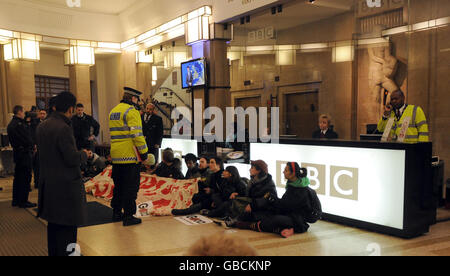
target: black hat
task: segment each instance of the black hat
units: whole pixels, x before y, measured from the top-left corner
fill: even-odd
[[[139,91],[132,88],[126,87],[124,87],[124,92],[131,95],[139,98],[143,93]]]

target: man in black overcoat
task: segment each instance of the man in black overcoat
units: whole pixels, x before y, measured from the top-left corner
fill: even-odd
[[[76,145],[71,124],[71,119],[76,103],[76,97],[68,92],[62,92],[55,100],[56,109],[47,120],[41,123],[37,129],[37,144],[39,152],[40,170],[38,212],[38,216],[48,222],[48,251],[50,256],[67,256],[72,249],[76,248],[77,236],[77,227],[83,225],[87,216],[86,203],[86,196],[81,174],[80,166],[93,153],[87,150],[78,151]]]

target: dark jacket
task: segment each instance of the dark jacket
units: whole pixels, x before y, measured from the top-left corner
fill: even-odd
[[[218,183],[217,188],[215,191],[216,192],[216,196],[219,196],[222,201],[226,201],[230,200],[230,196],[234,193],[238,193],[238,196],[245,196],[246,194],[246,188],[247,188],[245,183],[241,178],[236,184],[235,182],[231,182],[226,179],[222,178],[220,182]]]
[[[157,115],[152,115],[148,121],[145,121],[146,114],[143,114],[142,117],[143,133],[146,138],[147,145],[150,147],[155,147],[153,146],[157,145],[161,146],[163,138],[163,122],[161,117]]]
[[[338,139],[338,134],[331,128],[329,128],[325,135],[325,137],[321,137],[321,131],[320,129],[314,132],[312,136],[314,140],[315,139]]]
[[[219,170],[218,172],[211,172],[206,182],[207,182],[206,187],[208,187],[212,189],[212,194],[220,192],[219,191],[219,184],[220,184],[222,180],[222,176],[223,170]]]
[[[7,128],[8,136],[11,146],[13,147],[14,161],[17,164],[31,168],[32,166],[31,157],[33,145],[30,128],[23,119],[14,116]]]
[[[88,139],[91,135],[91,126],[93,129],[93,135],[98,136],[99,134],[100,126],[98,122],[90,115],[84,114],[81,118],[77,116],[72,116],[72,123],[73,131],[76,143],[78,149],[91,149],[91,141],[88,141]]]
[[[307,188],[299,187],[295,187],[288,185],[286,192],[281,199],[275,199],[273,204],[278,214],[288,216],[293,220],[294,224],[294,229],[296,233],[303,233],[307,231],[310,226],[305,222],[304,218],[307,212],[312,208],[308,193]]]
[[[192,169],[188,169],[188,170],[185,176],[185,179],[193,179],[201,177],[201,173],[197,163]]]
[[[181,171],[173,165],[169,166],[166,163],[162,162],[157,167],[154,173],[155,174],[159,177],[169,178],[176,179],[184,179],[184,177]]]
[[[266,206],[266,201],[264,197],[268,194],[273,197],[277,197],[277,193],[276,186],[270,174],[267,174],[264,178],[256,180],[256,178],[251,179],[249,183],[248,192],[248,197],[252,199],[251,208],[252,208],[252,212],[255,211],[264,209],[263,205]]]
[[[84,224],[87,215],[86,204],[86,195],[84,186],[82,180],[80,167],[82,163],[86,162],[87,158],[86,153],[77,150],[70,119],[55,111],[49,118],[38,126],[37,133],[37,142],[39,151],[40,163],[39,195],[38,208],[38,216],[51,223],[70,226],[80,226]]]
[[[205,168],[207,169],[199,169],[200,177],[200,179],[198,183],[199,191],[199,193],[202,193],[204,188],[208,187],[208,180],[210,179],[210,175],[213,173],[208,169],[210,168]]]

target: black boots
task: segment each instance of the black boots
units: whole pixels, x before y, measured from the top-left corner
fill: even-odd
[[[18,207],[21,208],[27,209],[29,208],[33,208],[37,207],[37,204],[29,202],[24,202],[26,203],[19,204]]]
[[[124,217],[123,222],[123,226],[130,226],[137,225],[142,223],[142,220],[138,218],[136,218],[133,216],[129,217]]]
[[[114,211],[113,214],[112,221],[114,222],[118,222],[123,221],[123,217],[124,217],[123,213],[121,211],[119,212]]]
[[[196,204],[195,204],[190,207],[186,209],[174,209],[172,210],[172,214],[175,216],[183,216],[192,214],[197,213],[202,210],[202,204],[200,203]]]
[[[113,222],[118,222],[123,221],[123,226],[130,226],[140,224],[142,223],[142,220],[133,216],[126,216],[121,212],[123,211],[113,211],[113,216],[112,218]]]

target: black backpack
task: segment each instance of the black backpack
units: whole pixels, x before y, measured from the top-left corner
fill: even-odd
[[[307,191],[308,191],[308,195],[311,205],[311,210],[306,213],[305,217],[305,221],[309,223],[314,223],[321,219],[322,217],[322,209],[321,204],[316,192],[312,189],[310,187],[306,187]]]

